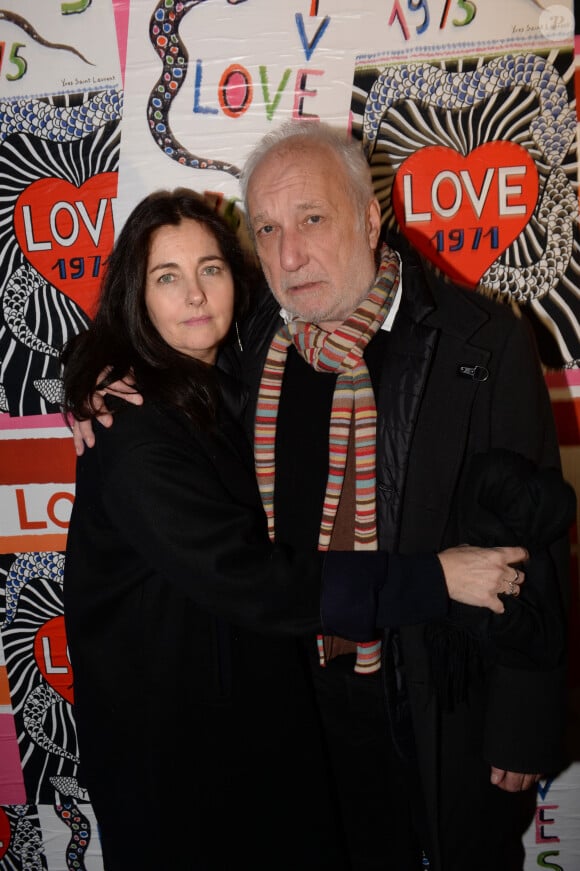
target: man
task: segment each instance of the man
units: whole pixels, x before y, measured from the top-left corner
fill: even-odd
[[[361,150],[323,125],[289,123],[266,137],[247,160],[242,180],[247,216],[262,268],[274,297],[256,314],[246,336],[246,376],[257,396],[256,465],[272,536],[292,544],[344,550],[373,545],[395,553],[435,552],[464,541],[461,501],[474,454],[505,448],[543,466],[559,466],[559,454],[549,403],[534,348],[523,323],[506,308],[448,285],[409,255],[400,267],[398,256],[384,248],[379,257],[380,210]],[[558,640],[541,665],[498,656],[490,667],[480,667],[484,644],[442,622],[441,634],[414,624],[388,634],[369,651],[338,637],[319,639],[308,651],[313,682],[331,754],[353,869],[419,869],[424,848],[433,871],[517,871],[523,867],[522,833],[531,820],[538,776],[560,769],[564,690],[563,626],[557,588],[547,594]],[[374,507],[365,502],[365,468],[357,464],[357,391],[368,389],[358,407],[364,420],[370,387],[343,373],[362,363],[368,370],[377,411],[376,452],[362,429],[363,448],[376,466],[376,530],[364,526]],[[338,386],[351,378],[345,389],[355,395],[352,427],[347,420]],[[566,547],[557,545],[561,586],[565,589]],[[352,621],[337,620],[337,634],[357,638]],[[378,302],[368,292],[381,284]]]
[[[247,418],[252,426],[256,409],[256,467],[272,538],[302,548],[344,551],[371,549],[426,555],[425,571],[433,571],[428,556],[438,551],[448,584],[461,562],[467,586],[473,576],[488,571],[492,551],[476,550],[474,563],[463,562],[472,549],[452,547],[467,542],[481,524],[466,524],[473,473],[471,458],[499,448],[519,452],[522,461],[558,467],[558,451],[547,396],[532,344],[524,326],[506,309],[436,279],[408,253],[402,267],[397,253],[380,246],[380,210],[373,193],[369,169],[359,148],[322,125],[289,123],[264,139],[248,159],[242,179],[249,225],[272,294],[254,314],[245,332],[242,366],[253,397]],[[348,639],[367,638],[368,625],[386,626],[385,600],[363,601],[357,609],[335,607],[324,623],[336,634],[306,640],[304,649],[332,764],[351,871],[419,871],[425,850],[433,871],[522,871],[521,834],[530,821],[536,779],[561,767],[563,630],[558,590],[551,587],[550,565],[543,563],[528,605],[514,595],[522,574],[514,565],[524,551],[505,552],[500,587],[507,613],[491,617],[484,607],[450,613],[450,619],[428,627],[416,623],[424,604],[407,595],[408,625],[359,646]],[[523,544],[493,527],[491,545]]]

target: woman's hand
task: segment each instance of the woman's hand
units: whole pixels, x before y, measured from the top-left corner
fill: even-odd
[[[94,417],[102,426],[109,427],[113,424],[113,415],[106,406],[106,396],[111,395],[119,397],[128,402],[140,406],[143,402],[143,396],[135,390],[133,375],[129,374],[122,379],[113,382],[107,386],[95,390],[90,399],[90,405],[94,412]],[[69,420],[72,431],[75,451],[78,457],[83,454],[85,446],[91,448],[95,445],[92,417],[81,421],[75,419]],[[100,375],[98,383],[102,382],[106,377],[109,370],[104,370]]]
[[[525,549],[520,547],[506,547],[484,548],[466,545],[448,549],[438,554],[444,574],[449,596],[453,600],[469,605],[488,608],[498,614],[504,613],[505,607],[499,595],[519,595],[521,585],[525,579],[525,575],[520,565],[527,560],[529,555]]]

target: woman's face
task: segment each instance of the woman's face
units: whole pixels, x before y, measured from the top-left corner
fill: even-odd
[[[230,269],[221,252],[217,240],[206,226],[191,219],[183,219],[179,225],[166,225],[155,230],[151,236],[145,287],[145,303],[151,321],[161,336],[172,348],[207,363],[214,364],[219,347],[228,333],[232,324],[234,307],[234,284]]]

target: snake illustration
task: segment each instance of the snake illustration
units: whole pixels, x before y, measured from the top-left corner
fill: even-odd
[[[195,155],[183,146],[172,133],[168,115],[173,101],[184,83],[189,57],[186,47],[179,35],[179,24],[186,14],[205,0],[159,0],[150,20],[149,35],[152,44],[163,63],[162,73],[150,93],[147,109],[147,116],[152,136],[157,145],[167,156],[183,165],[198,169],[206,169],[223,171],[239,178],[241,170],[231,163]]]
[[[371,156],[375,148],[381,121],[391,106],[405,99],[444,110],[459,110],[474,107],[499,91],[521,86],[530,89],[537,95],[540,105],[540,112],[530,125],[531,135],[547,161],[554,166],[560,165],[568,153],[576,135],[576,117],[569,105],[566,85],[551,64],[541,57],[533,54],[501,56],[473,71],[462,73],[451,73],[429,64],[409,64],[385,70],[373,83],[366,102],[363,125],[363,142],[367,156]]]
[[[28,263],[24,263],[9,278],[1,300],[2,310],[7,328],[17,341],[31,351],[37,352],[58,360],[61,350],[38,337],[28,326],[25,316],[27,304],[31,295],[39,292],[48,285],[44,278]],[[52,404],[59,404],[63,399],[63,384],[61,379],[53,378],[38,378],[33,380],[33,386],[44,399]],[[8,401],[4,387],[0,384],[0,411],[8,411]]]
[[[75,55],[88,65],[95,66],[95,64],[90,61],[74,47],[66,44],[51,42],[42,37],[30,23],[27,19],[9,10],[0,9],[0,21],[5,20],[21,29],[33,40],[39,44],[47,48],[66,51]],[[68,12],[74,11],[69,8]]]
[[[45,867],[43,858],[44,854],[44,847],[38,825],[34,825],[27,816],[30,809],[30,805],[13,805],[12,810],[18,818],[16,824],[12,842],[12,849],[14,853],[20,860],[20,868],[24,871],[41,871]]]
[[[505,295],[519,302],[526,302],[546,296],[556,286],[571,260],[574,240],[572,224],[570,218],[578,207],[575,191],[563,171],[555,168],[548,179],[541,205],[537,214],[538,223],[547,228],[545,249],[540,258],[533,265],[522,267],[506,267],[498,260],[490,266],[480,279],[480,286],[483,291],[491,290],[501,295]]]
[[[84,857],[91,841],[91,823],[78,807],[78,802],[90,802],[90,798],[86,789],[80,787],[76,777],[56,775],[49,778],[51,784],[60,795],[60,801],[56,800],[54,804],[55,813],[71,831],[71,836],[66,849],[66,859],[68,871],[85,871]]]
[[[33,380],[33,386],[44,399],[51,404],[61,404],[64,400],[64,388],[62,379],[48,378],[43,378]]]
[[[85,871],[86,867],[84,858],[91,839],[91,826],[89,820],[79,809],[71,797],[66,797],[60,802],[55,802],[54,808],[56,814],[71,831],[71,836],[65,852],[65,857],[68,871]]]
[[[14,272],[7,283],[5,292],[2,297],[2,305],[5,321],[10,331],[18,341],[31,350],[53,357],[59,357],[61,351],[37,337],[27,325],[24,315],[29,297],[46,285],[46,281],[29,265],[25,263]]]
[[[45,752],[73,762],[78,765],[79,757],[59,745],[46,733],[44,726],[45,715],[50,708],[62,704],[63,699],[51,686],[43,682],[36,687],[27,695],[22,714],[24,727],[27,734],[34,743]]]
[[[109,122],[121,120],[122,114],[123,95],[121,91],[110,89],[91,94],[85,94],[83,102],[79,105],[69,106],[56,106],[48,100],[39,99],[17,100],[0,99],[0,142],[12,134],[24,133],[55,142],[62,143],[83,138]]]
[[[24,552],[17,555],[6,576],[5,593],[5,618],[1,628],[6,629],[13,621],[17,612],[19,596],[25,585],[31,580],[37,578],[58,583],[62,586],[63,580],[65,555],[59,552],[47,551],[45,552]]]
[[[48,283],[29,263],[25,263],[10,276],[2,298],[2,310],[7,327],[18,342],[30,350],[58,359],[62,350],[41,339],[31,330],[26,321],[25,314],[28,301],[32,294],[40,292]],[[38,378],[33,381],[34,387],[42,397],[52,404],[57,404],[63,401],[63,384],[61,379],[49,378]],[[6,392],[0,384],[0,410],[8,410]]]
[[[90,802],[88,791],[80,786],[76,777],[68,776],[56,775],[49,778],[51,784],[62,796],[74,798],[79,801]]]

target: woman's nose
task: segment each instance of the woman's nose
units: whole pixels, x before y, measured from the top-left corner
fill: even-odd
[[[205,301],[206,297],[202,285],[196,280],[192,280],[187,284],[186,296],[187,302],[192,305],[200,305]]]

